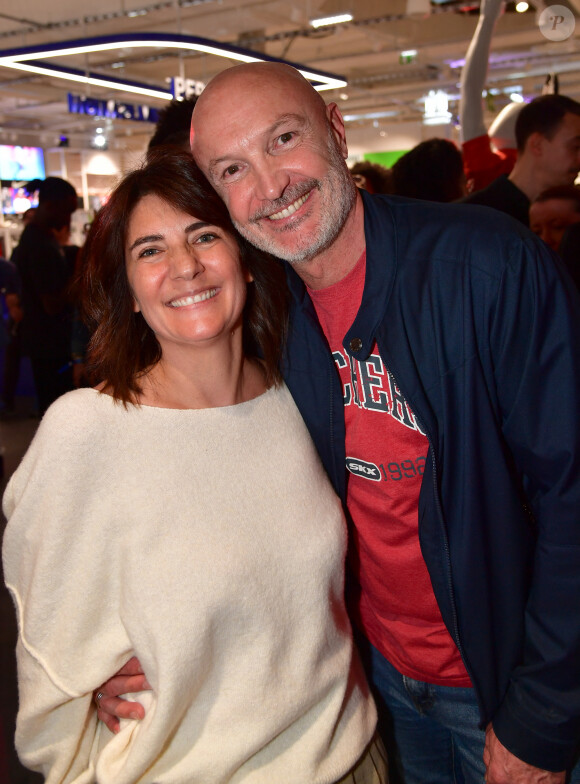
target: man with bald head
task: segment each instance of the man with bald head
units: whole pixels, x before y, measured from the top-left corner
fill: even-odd
[[[237,230],[256,246],[293,264],[299,264],[308,284],[318,288],[340,280],[350,267],[350,256],[362,252],[364,245],[362,204],[344,161],[347,155],[343,121],[335,103],[328,107],[297,70],[281,64],[261,63],[229,69],[213,79],[198,99],[192,122],[191,142],[194,158],[226,203]],[[270,79],[279,80],[281,88],[266,91],[262,85]],[[321,266],[314,260],[321,255],[328,260]],[[244,102],[231,99],[239,90]],[[283,159],[281,167],[270,164]]]
[[[490,210],[373,196],[356,190],[347,169],[344,122],[335,103],[327,105],[297,71],[283,64],[262,63],[233,67],[214,78],[195,104],[191,138],[194,158],[225,202],[238,230],[256,246],[285,261],[292,308],[284,374],[352,524],[350,608],[392,753],[393,777],[409,784],[464,782],[561,784],[572,765],[579,738],[580,700],[580,523],[580,329],[576,296],[538,240],[509,219]]]

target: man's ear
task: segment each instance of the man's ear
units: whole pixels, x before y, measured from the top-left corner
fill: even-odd
[[[332,102],[327,105],[326,110],[327,119],[331,127],[332,131],[342,155],[345,160],[348,156],[348,152],[344,122],[342,115],[336,103]]]
[[[537,158],[542,156],[545,143],[549,140],[541,133],[537,131],[529,135],[526,145],[526,148],[532,156]]]

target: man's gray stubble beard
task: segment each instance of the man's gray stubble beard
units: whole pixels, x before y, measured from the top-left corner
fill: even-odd
[[[234,221],[237,230],[254,246],[293,265],[299,265],[310,261],[333,244],[340,233],[356,200],[356,187],[329,128],[328,147],[330,162],[328,174],[324,180],[319,182],[319,192],[323,195],[320,234],[309,246],[290,251],[285,248],[284,244],[271,237],[262,235],[252,231],[248,224],[243,225]],[[300,232],[300,223],[296,227],[288,227],[288,233]]]

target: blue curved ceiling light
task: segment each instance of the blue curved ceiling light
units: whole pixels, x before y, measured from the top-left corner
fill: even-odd
[[[168,90],[151,85],[112,77],[87,71],[50,64],[39,58],[59,57],[126,48],[152,47],[196,52],[215,55],[243,62],[282,62],[295,67],[319,91],[344,87],[348,84],[342,76],[309,68],[302,65],[239,47],[199,37],[175,34],[147,33],[92,37],[0,51],[0,66],[108,88],[168,100],[174,97]]]

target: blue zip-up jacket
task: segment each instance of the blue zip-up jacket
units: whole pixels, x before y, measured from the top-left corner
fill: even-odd
[[[342,345],[354,359],[366,360],[376,339],[381,356],[428,437],[430,449],[419,498],[419,534],[421,546],[442,616],[463,657],[479,702],[482,727],[492,720],[497,736],[512,753],[532,765],[554,771],[568,767],[580,737],[580,298],[552,255],[532,234],[498,211],[463,205],[440,205],[363,193],[367,260],[365,286],[360,310]],[[335,488],[344,501],[346,494],[344,411],[340,379],[305,286],[292,269],[287,270],[293,305],[284,376],[307,424]]]

